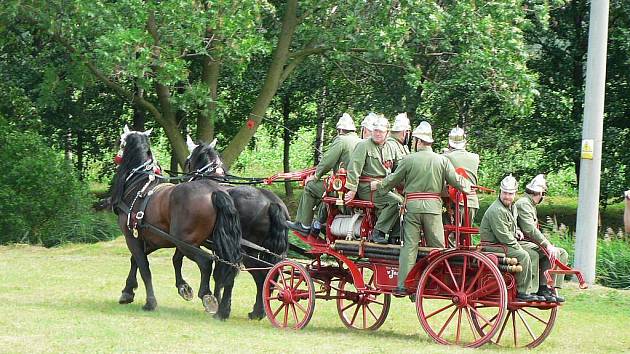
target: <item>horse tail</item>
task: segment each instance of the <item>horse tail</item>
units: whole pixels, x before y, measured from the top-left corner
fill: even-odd
[[[212,238],[215,253],[220,259],[236,265],[240,263],[242,259],[241,248],[240,244],[242,235],[238,212],[231,197],[226,193],[222,191],[216,191],[212,193],[212,202],[217,213],[217,220],[213,231]],[[229,279],[234,277],[239,270],[232,266],[225,265],[217,266],[215,272],[215,279],[222,283]]]
[[[271,203],[268,209],[268,214],[270,222],[270,226],[268,236],[263,240],[262,246],[276,254],[282,255],[286,253],[288,246],[288,227],[286,223],[286,216],[282,207],[277,203]],[[271,259],[275,259],[276,262],[280,260],[272,256]]]

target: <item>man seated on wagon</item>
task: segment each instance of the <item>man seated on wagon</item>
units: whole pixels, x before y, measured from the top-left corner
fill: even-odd
[[[542,202],[547,189],[546,181],[543,174],[538,174],[526,187],[525,195],[517,200],[515,203],[518,215],[518,226],[525,238],[535,242],[535,243],[524,240],[518,242],[524,248],[529,248],[535,251],[539,254],[539,273],[532,273],[532,292],[536,292],[538,296],[543,296],[547,302],[564,302],[564,298],[558,295],[552,289],[547,286],[544,272],[552,267],[552,263],[540,247],[545,248],[552,258],[556,258],[566,264],[568,260],[568,252],[562,248],[554,246],[542,233],[538,228],[538,223],[536,206]],[[561,289],[564,279],[564,275],[560,274],[555,276],[554,286]]]
[[[516,258],[522,267],[522,271],[515,273],[517,289],[517,300],[527,302],[545,301],[544,298],[531,293],[532,285],[532,274],[538,273],[538,264],[539,256],[537,252],[531,248],[522,246],[517,240],[522,237],[517,236],[518,228],[518,216],[516,207],[514,201],[518,187],[518,183],[514,177],[510,174],[501,181],[499,198],[492,203],[483,216],[480,227],[479,232],[482,243],[489,243],[497,245],[485,245],[484,250],[495,252],[505,252],[507,257]]]
[[[424,121],[413,131],[413,144],[415,152],[404,157],[394,173],[388,176],[380,182],[376,181],[371,183],[371,187],[382,192],[390,190],[401,182],[404,184],[405,202],[404,208],[406,209],[403,228],[403,245],[400,250],[397,294],[405,294],[404,282],[409,272],[416,262],[421,229],[428,247],[444,247],[444,230],[442,222],[442,205],[441,192],[446,182],[465,193],[471,193],[471,185],[461,176],[457,175],[454,168],[448,159],[432,151],[433,142],[431,125]]]
[[[444,152],[444,154],[451,162],[456,170],[460,168],[465,171],[467,176],[465,178],[473,185],[477,185],[478,177],[478,171],[480,160],[479,155],[466,150],[466,138],[464,130],[460,126],[452,129],[449,134],[448,141],[449,149]],[[471,227],[472,226],[474,218],[479,208],[479,202],[476,194],[473,190],[472,194],[467,195],[467,200],[468,214]],[[460,209],[463,213],[463,200],[460,204]]]
[[[394,167],[405,156],[409,154],[410,152],[407,146],[411,128],[409,120],[406,113],[401,113],[396,116],[393,124],[390,131],[390,135],[387,139],[387,144],[391,146],[391,147],[394,152]]]
[[[374,121],[371,139],[366,139],[358,143],[351,156],[347,175],[346,186],[349,190],[344,199],[346,203],[357,197],[363,200],[371,200],[370,182],[374,180],[380,180],[391,173],[394,163],[394,157],[392,149],[386,142],[389,127],[389,123],[385,117],[381,116]],[[377,220],[371,235],[372,241],[378,243],[387,243],[385,236],[397,223],[398,217],[399,203],[403,201],[401,196],[392,192],[375,192],[372,197],[372,202],[374,203]],[[394,230],[390,236],[396,237],[397,230]]]
[[[350,114],[344,113],[339,119],[336,125],[338,135],[328,147],[316,169],[315,174],[306,178],[304,191],[300,199],[297,211],[295,222],[288,221],[287,224],[290,228],[304,234],[311,232],[318,236],[322,220],[316,220],[311,231],[311,224],[313,221],[315,207],[319,204],[324,193],[324,188],[321,178],[331,170],[335,173],[339,170],[340,166],[347,168],[351,154],[355,147],[361,140],[355,132],[356,128]]]
[[[373,130],[373,126],[374,122],[378,117],[378,115],[373,112],[371,112],[366,115],[361,123],[361,125],[360,130],[361,128],[360,137],[362,139],[367,139],[371,138]]]

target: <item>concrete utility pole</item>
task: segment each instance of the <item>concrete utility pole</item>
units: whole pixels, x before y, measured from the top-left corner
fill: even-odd
[[[609,0],[592,0],[590,10],[590,22],[588,46],[586,80],[582,149],[581,156],[576,234],[575,267],[582,272],[588,284],[592,284],[595,279],[596,254],[601,167],[603,124],[607,46],[607,34],[609,6]]]

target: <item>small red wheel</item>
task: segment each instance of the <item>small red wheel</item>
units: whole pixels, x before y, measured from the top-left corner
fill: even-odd
[[[480,252],[463,250],[454,250],[441,255],[431,262],[424,271],[420,279],[416,294],[416,306],[418,317],[423,328],[436,342],[444,344],[454,344],[469,347],[478,347],[490,341],[502,324],[507,311],[507,291],[503,277],[498,268],[489,258]],[[484,332],[480,334],[473,322],[474,314],[486,325]],[[482,306],[486,309],[486,313],[479,313],[477,309]]]
[[[493,337],[492,342],[500,346],[505,347],[521,348],[524,347],[531,349],[536,347],[542,343],[548,336],[551,332],[555,323],[558,306],[547,307],[549,308],[525,307],[508,309],[508,313],[498,333]],[[480,335],[483,335],[488,327],[486,324],[480,321],[476,314],[473,314],[472,320]],[[485,309],[479,306],[476,311],[483,313]]]
[[[314,283],[307,270],[300,264],[290,260],[283,260],[275,265],[268,273],[263,286],[263,302],[266,315],[274,326],[280,328],[285,328],[300,329],[306,326],[313,315],[315,303],[315,296]]]
[[[358,291],[353,283],[340,279],[337,292],[337,310],[342,323],[348,328],[362,330],[376,330],[385,322],[390,308],[391,298],[391,294],[382,294],[363,291]],[[359,271],[362,275],[367,288],[371,290],[375,290],[375,272],[368,266],[359,266]]]

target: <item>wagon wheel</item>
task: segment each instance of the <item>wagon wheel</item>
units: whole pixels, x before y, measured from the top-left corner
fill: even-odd
[[[425,331],[437,342],[444,344],[454,344],[469,347],[478,347],[490,341],[494,335],[500,328],[507,312],[507,292],[504,280],[496,265],[486,256],[476,251],[457,250],[443,254],[430,263],[421,276],[416,294],[416,309],[421,324]],[[472,314],[476,314],[485,326],[484,332],[480,333],[474,324]],[[479,312],[478,308],[484,306],[484,313]]]
[[[509,309],[506,317],[498,333],[493,337],[492,342],[503,347],[511,347],[520,348],[525,347],[530,349],[538,346],[548,337],[554,326],[557,314],[557,305],[550,308],[544,308],[530,307]],[[483,335],[488,327],[485,323],[480,322],[476,314],[473,313],[472,320],[479,334]],[[483,306],[477,308],[478,312],[483,313],[484,309]]]
[[[274,326],[280,328],[285,328],[300,329],[306,326],[313,315],[315,303],[315,291],[313,281],[306,269],[302,265],[290,260],[283,260],[275,265],[269,272],[265,280],[263,287],[263,302],[266,315]]]
[[[336,303],[339,316],[344,325],[349,328],[361,330],[376,330],[385,322],[390,308],[391,298],[391,294],[382,294],[368,293],[364,291],[358,291],[352,282],[351,283],[342,278],[339,282],[337,294],[338,297]],[[362,275],[367,288],[371,289],[375,289],[375,273],[369,266],[359,266],[359,271]]]

